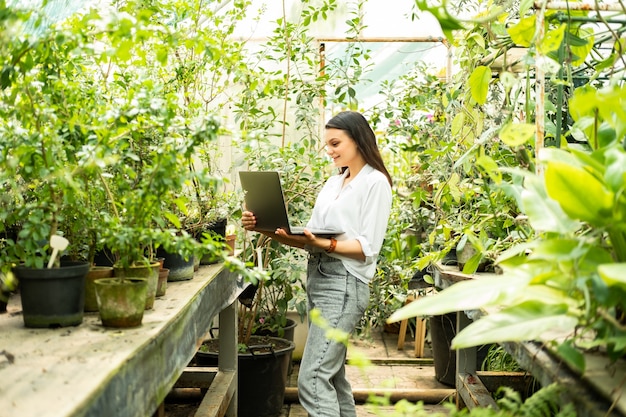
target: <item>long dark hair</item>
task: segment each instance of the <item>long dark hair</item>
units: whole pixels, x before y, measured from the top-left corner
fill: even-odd
[[[354,140],[360,153],[368,164],[385,175],[392,186],[392,181],[391,177],[383,162],[382,157],[378,148],[375,135],[371,127],[365,118],[361,113],[353,111],[344,111],[337,114],[328,121],[325,127],[327,129],[339,129],[345,132],[348,136]],[[343,172],[345,167],[340,170]]]

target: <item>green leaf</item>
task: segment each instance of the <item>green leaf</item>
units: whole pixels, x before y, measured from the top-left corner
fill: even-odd
[[[581,374],[583,374],[585,369],[585,359],[583,354],[577,349],[572,345],[570,341],[567,341],[558,345],[557,350],[558,355],[562,358],[571,366],[575,369]]]
[[[163,47],[156,47],[156,56],[158,61],[163,65],[167,64],[168,54],[168,49]]]
[[[522,145],[534,138],[536,127],[534,124],[526,123],[509,123],[500,130],[499,136],[502,141],[509,146],[513,147]]]
[[[132,54],[131,52],[134,46],[134,41],[129,39],[121,41],[117,48],[116,53],[116,55],[119,59],[123,61],[127,61],[131,59],[132,58]]]
[[[461,271],[465,274],[474,274],[477,270],[483,258],[483,256],[481,252],[477,252],[469,258],[463,267],[463,271]]]
[[[177,216],[170,212],[165,212],[164,214],[166,218],[170,221],[175,228],[180,229],[182,226],[180,220]]]
[[[568,310],[566,304],[548,305],[535,301],[529,301],[488,314],[473,322],[459,333],[452,341],[452,349],[458,349],[485,344],[512,341],[522,342],[526,341],[553,340],[554,333],[569,334],[573,332],[577,323],[575,318],[566,314]]]
[[[524,16],[529,9],[534,6],[534,1],[532,0],[522,0],[520,1],[519,10],[519,14],[520,16]]]
[[[546,190],[549,196],[558,202],[567,215],[574,219],[584,221],[596,226],[602,226],[611,221],[611,214],[615,195],[605,187],[594,175],[582,168],[559,161],[549,161],[545,171]]]
[[[430,12],[438,21],[444,34],[448,40],[448,41],[453,42],[454,38],[452,31],[465,29],[461,22],[449,14],[446,8],[446,1],[444,0],[439,4],[430,7],[427,0],[416,0],[417,7],[422,11]]]
[[[547,55],[551,52],[557,51],[562,43],[563,42],[566,25],[562,23],[558,28],[554,29],[548,31],[539,46],[539,50],[543,55]]]
[[[626,183],[626,153],[620,146],[607,149],[606,154],[606,168],[604,178],[606,183],[613,192],[618,193],[622,192],[623,188]]]
[[[527,215],[531,225],[535,230],[547,232],[554,232],[562,234],[572,233],[579,228],[580,223],[569,218],[564,212],[560,205],[554,200],[548,197],[543,180],[537,176],[532,175],[527,177],[524,184],[525,186],[521,196],[521,209]]]
[[[510,36],[512,41],[517,45],[525,47],[530,47],[534,38],[536,17],[534,13],[533,15],[523,18],[515,25],[511,27],[507,30]]]
[[[610,264],[606,264],[598,266],[598,273],[601,278],[609,287],[616,286],[622,286],[626,291],[626,263],[614,263]]]
[[[492,158],[484,154],[479,156],[476,160],[476,166],[481,168],[490,178],[494,183],[499,184],[502,182],[502,175],[499,170],[499,166],[497,162]]]
[[[596,89],[592,86],[587,84],[574,90],[573,94],[569,101],[569,110],[574,120],[578,120],[585,116],[593,116],[594,111],[601,103],[598,98]]]
[[[458,112],[454,117],[451,124],[451,134],[454,136],[458,135],[462,130],[464,126],[465,122],[465,113],[463,112]]]
[[[579,29],[581,36],[585,36],[585,39],[581,39],[580,37],[568,32],[566,34],[568,44],[573,55],[574,55],[578,58],[571,62],[573,66],[578,66],[582,65],[590,52],[593,48],[594,42],[593,30],[589,28],[581,28]]]
[[[4,67],[0,73],[0,87],[1,89],[5,89],[10,86],[12,81],[13,75],[15,72],[14,66],[8,65]]]
[[[486,102],[489,86],[492,76],[491,69],[486,66],[477,66],[474,70],[470,76],[469,80],[470,84],[470,88],[472,97],[477,103],[482,105]]]
[[[457,311],[474,310],[489,305],[494,305],[520,292],[526,285],[530,278],[517,276],[504,278],[500,276],[485,276],[478,279],[472,279],[461,281],[432,296],[422,297],[398,310],[391,315],[388,321],[393,322],[413,317],[444,314]]]

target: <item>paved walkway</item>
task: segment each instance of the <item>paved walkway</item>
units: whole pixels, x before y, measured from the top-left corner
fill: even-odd
[[[407,333],[403,350],[397,350],[398,335],[384,332],[374,332],[369,339],[353,338],[348,353],[348,360],[366,357],[372,363],[365,367],[352,364],[347,365],[347,373],[353,387],[357,404],[357,417],[386,416],[393,417],[394,405],[378,406],[376,410],[372,405],[365,402],[369,393],[388,394],[394,401],[403,398],[415,403],[421,400],[424,404],[424,408],[433,414],[437,412],[445,413],[446,409],[441,402],[454,401],[453,393],[454,389],[436,381],[430,348],[427,342],[425,347],[424,358],[414,358],[414,342],[411,334]],[[297,391],[296,386],[298,365],[294,364],[288,385],[282,417],[307,417],[306,411],[297,403]]]

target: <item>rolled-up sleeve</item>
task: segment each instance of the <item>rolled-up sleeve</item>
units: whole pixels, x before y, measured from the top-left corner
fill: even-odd
[[[363,232],[355,238],[360,242],[364,254],[366,258],[364,263],[367,265],[376,262],[384,240],[386,232],[391,209],[392,195],[390,187],[385,178],[384,182],[378,181],[372,184],[369,188],[367,196],[364,200],[364,204],[362,212],[361,225],[359,228]]]

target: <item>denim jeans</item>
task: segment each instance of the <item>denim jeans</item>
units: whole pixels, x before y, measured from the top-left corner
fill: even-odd
[[[343,343],[327,339],[325,330],[310,322],[307,340],[301,361],[298,379],[299,401],[311,417],[356,417],[355,405],[351,387],[345,375],[345,364],[347,348]],[[327,326],[351,334],[360,320],[367,307],[369,300],[369,286],[347,272],[341,261],[321,253],[312,253],[309,258],[307,272],[307,294],[309,311],[314,308],[319,310]]]

